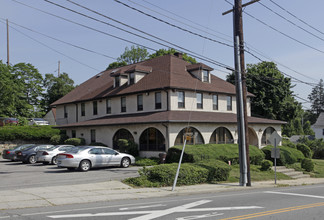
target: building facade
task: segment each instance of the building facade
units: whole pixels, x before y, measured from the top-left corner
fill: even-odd
[[[183,60],[181,54],[167,55],[144,61],[139,63],[104,71],[91,78],[51,105],[56,107],[56,121],[58,128],[66,131],[68,136],[84,138],[88,144],[92,142],[101,142],[117,150],[117,139],[128,139],[138,144],[141,156],[157,156],[160,152],[164,152],[174,145],[182,145],[186,131],[190,138],[186,144],[229,143],[238,143],[235,86],[211,74],[212,68],[202,63],[190,64]],[[249,143],[259,147],[265,146],[268,142],[268,138],[274,130],[281,134],[281,125],[286,122],[252,117],[250,107],[250,98],[253,98],[253,94],[248,93],[248,105]]]
[[[313,131],[314,129],[315,134],[315,138],[318,139],[322,139],[320,138],[324,139],[324,112],[322,112],[317,119],[316,123],[313,125],[312,126]]]

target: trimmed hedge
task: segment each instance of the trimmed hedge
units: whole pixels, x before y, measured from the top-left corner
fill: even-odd
[[[266,171],[271,170],[271,168],[273,165],[272,161],[268,160],[263,160],[265,161],[262,161],[260,170],[261,168],[262,171]]]
[[[280,150],[280,157],[281,158],[277,159],[277,165],[283,165],[292,164],[300,161],[305,158],[302,152],[296,149],[289,147],[284,146],[280,146],[276,148],[279,148]],[[263,148],[262,149],[262,150],[265,154],[265,159],[269,160],[273,162],[274,160],[275,159],[271,158],[271,149],[274,148],[273,146],[269,145]]]
[[[136,158],[136,165],[139,166],[149,166],[158,165],[159,163],[159,158]]]
[[[0,141],[4,141],[23,140],[47,140],[49,141],[52,136],[57,135],[61,132],[57,129],[53,129],[52,126],[47,126],[43,125],[45,126],[6,126],[0,127]]]
[[[230,170],[231,172],[231,167],[226,163],[222,161],[218,160],[214,160],[212,161],[208,161],[197,163],[197,165],[207,169],[209,170],[208,178],[207,181],[210,182],[221,181],[225,181],[229,178]]]
[[[198,162],[206,160],[220,160],[226,163],[230,160],[232,164],[239,164],[239,152],[237,144],[206,144],[204,145],[188,145],[186,146],[182,162],[185,163],[187,162],[192,163]],[[255,146],[250,146],[250,164],[260,165],[263,160],[265,156],[263,152]],[[182,146],[174,146],[168,150],[166,161],[168,163],[173,163],[179,161],[182,149]]]
[[[314,164],[312,160],[308,158],[306,158],[302,160],[301,163],[301,167],[307,171],[308,172],[310,172],[314,170]]]
[[[65,139],[64,143],[70,145],[78,146],[85,145],[85,139],[83,138],[70,138],[66,140]]]
[[[298,143],[297,145],[297,149],[301,151],[304,155],[306,158],[312,158],[313,153],[311,149],[306,145],[304,144]]]

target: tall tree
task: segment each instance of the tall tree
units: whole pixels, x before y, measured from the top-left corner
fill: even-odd
[[[322,111],[323,113],[324,111],[324,88],[323,81],[324,80],[320,79],[319,83],[313,88],[311,94],[309,94],[308,98],[312,104],[311,105],[311,112],[316,115],[316,119]]]
[[[59,75],[61,76],[56,77],[52,74],[47,74],[45,75],[44,84],[44,88],[45,86],[47,92],[44,95],[44,101],[43,103],[45,112],[47,112],[51,109],[50,105],[54,102],[62,97],[68,93],[75,88],[74,85],[74,81],[70,78],[69,77],[67,73],[63,73]]]
[[[138,47],[132,46],[131,47],[131,48],[126,47],[124,53],[119,56],[121,57],[117,58],[118,63],[119,62],[123,62],[124,61],[128,64],[132,64],[137,63],[143,61],[147,59],[149,54],[147,50],[145,48],[137,46]]]
[[[177,51],[173,48],[171,48],[167,50],[165,49],[160,49],[154,53],[149,56],[150,59],[160,56],[162,56],[168,54],[175,54]],[[183,55],[183,60],[184,60],[193,64],[198,62],[195,60],[196,59],[189,56],[185,53]]]
[[[0,84],[0,116],[17,116],[17,114],[15,104],[16,99],[18,91],[18,89],[17,85],[14,81],[14,77],[11,73],[11,66],[8,66],[1,61],[0,62],[0,79],[1,77]]]

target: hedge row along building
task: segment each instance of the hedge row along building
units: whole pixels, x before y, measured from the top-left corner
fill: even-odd
[[[148,60],[114,69],[104,71],[94,76],[77,87],[72,91],[52,104],[56,109],[56,117],[58,128],[65,131],[69,137],[77,137],[84,138],[88,144],[92,142],[101,142],[115,149],[118,148],[117,139],[125,139],[133,141],[138,144],[141,156],[155,156],[173,146],[183,144],[183,135],[189,124],[189,132],[192,137],[186,144],[229,143],[238,143],[235,86],[211,74],[212,68],[202,63],[190,64],[182,59],[182,55],[179,53],[175,55],[165,55]],[[254,95],[248,92],[248,114],[249,140],[250,144],[261,147],[267,144],[268,138],[274,130],[281,134],[281,125],[286,122],[255,117],[251,117],[250,100]]]

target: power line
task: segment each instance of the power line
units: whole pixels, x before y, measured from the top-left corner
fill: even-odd
[[[127,7],[138,12],[154,19],[161,22],[178,29],[191,34],[208,40],[225,46],[233,48],[233,45],[228,44],[211,38],[207,37],[197,33],[191,31],[183,28],[174,24],[171,24],[171,23],[144,12],[138,9],[128,5],[128,4],[121,2],[118,0],[114,0],[114,1]]]
[[[324,39],[316,35],[302,27],[293,22],[280,14],[276,12],[270,8],[259,1],[258,3],[268,10],[275,14],[286,21],[302,30],[307,33],[323,41],[324,41]]]
[[[324,35],[324,33],[317,28],[316,28],[303,20],[299,18],[295,15],[284,8],[272,0],[268,0],[278,7],[287,13],[301,22],[314,30]]]
[[[61,40],[45,34],[39,32],[34,30],[18,24],[14,22],[11,21],[10,23],[27,30],[38,34],[46,37],[51,39],[65,44],[79,49],[99,55],[112,59],[117,60],[117,58],[112,57],[95,51],[79,46],[65,41]],[[0,19],[4,20],[6,19],[1,18]]]
[[[101,71],[97,69],[88,65],[77,60],[61,52],[60,52],[57,50],[47,45],[26,34],[11,26],[9,26],[13,29],[26,37],[27,37],[40,44],[44,46],[45,47],[49,48],[51,50],[55,51],[55,52],[60,54],[80,64],[87,67],[99,72]],[[5,23],[2,21],[0,21],[1,23]]]

